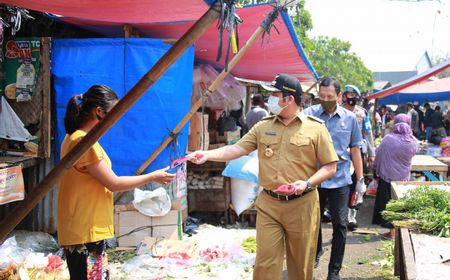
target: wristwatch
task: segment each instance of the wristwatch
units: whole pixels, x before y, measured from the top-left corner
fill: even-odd
[[[308,179],[306,182],[307,186],[305,190],[304,191],[304,192],[308,192],[312,190],[312,185],[310,181]]]

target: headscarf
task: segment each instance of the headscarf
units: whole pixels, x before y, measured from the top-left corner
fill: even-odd
[[[393,132],[395,135],[400,137],[403,141],[408,142],[415,141],[411,127],[410,128],[411,119],[408,115],[404,114],[399,114],[395,116],[394,121],[394,127]]]
[[[400,114],[394,117],[394,128],[393,132],[385,136],[382,142],[376,151],[376,156],[374,168],[378,175],[385,181],[389,183],[392,181],[406,181],[410,178],[411,164],[411,160],[417,149],[417,145],[410,126],[410,122],[411,120],[409,116],[405,114]]]

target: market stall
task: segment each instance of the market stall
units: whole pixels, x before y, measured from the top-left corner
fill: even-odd
[[[450,267],[448,264],[450,261],[450,238],[440,237],[404,227],[396,227],[395,242],[395,274],[402,279],[446,279],[450,272]],[[392,197],[397,200],[405,197],[409,191],[417,189],[424,186],[444,190],[450,193],[450,182],[392,182]]]
[[[436,178],[441,181],[442,181],[446,180],[447,176],[448,168],[447,164],[444,163],[435,158],[435,157],[427,155],[415,155],[412,159],[411,166],[412,164],[411,171],[414,172],[420,172],[424,173],[425,171],[425,175],[427,175],[431,177],[428,172],[435,172],[439,174],[439,178]]]

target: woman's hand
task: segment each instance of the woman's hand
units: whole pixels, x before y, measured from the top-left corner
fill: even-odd
[[[169,170],[169,166],[165,167],[165,168],[154,171],[155,172],[150,173],[152,177],[152,182],[155,182],[163,184],[167,184],[171,182],[173,182],[172,181],[176,175],[175,174],[171,174],[167,172]]]

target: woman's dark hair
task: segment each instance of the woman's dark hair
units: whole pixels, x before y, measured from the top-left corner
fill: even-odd
[[[114,102],[118,100],[118,97],[114,90],[107,86],[101,85],[94,85],[87,90],[84,94],[76,95],[71,97],[67,105],[66,110],[64,121],[66,133],[70,135],[82,126],[89,118],[92,109],[99,107],[106,113],[110,108]]]
[[[338,80],[336,78],[332,77],[326,77],[322,79],[319,86],[327,87],[331,85],[335,88],[336,95],[340,93],[340,84]]]

